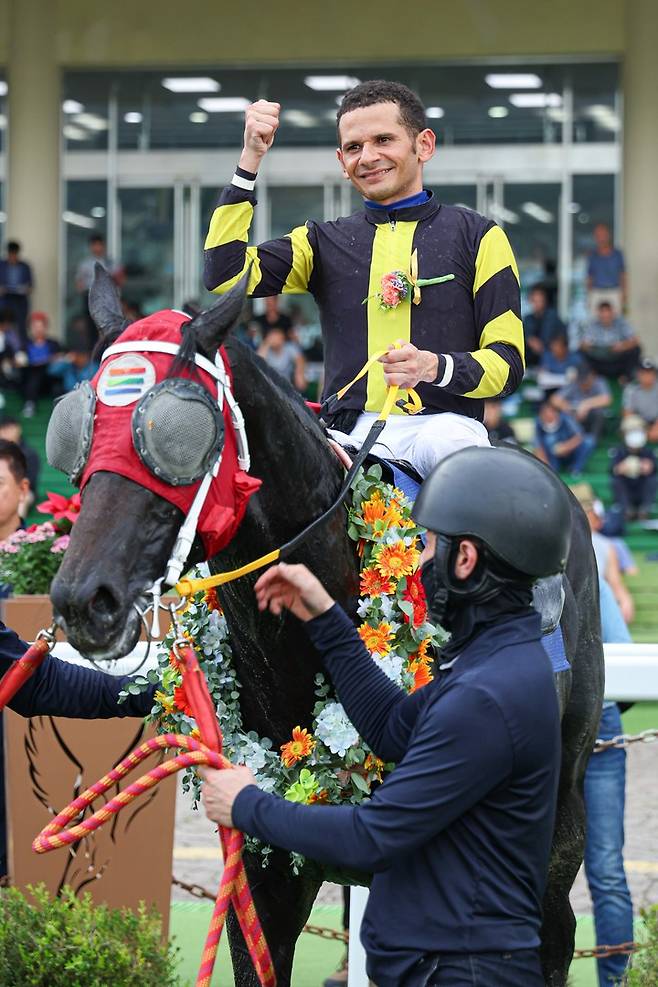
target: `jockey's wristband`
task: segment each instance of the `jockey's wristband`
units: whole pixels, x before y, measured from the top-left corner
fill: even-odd
[[[257,173],[253,173],[237,165],[231,184],[240,188],[250,191],[254,189],[257,176]]]
[[[433,382],[433,386],[444,387],[448,385],[452,379],[454,371],[454,358],[449,354],[438,354],[438,362],[437,377]]]

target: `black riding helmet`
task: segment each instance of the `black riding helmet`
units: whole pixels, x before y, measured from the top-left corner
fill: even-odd
[[[529,454],[509,448],[469,447],[450,455],[439,464],[423,484],[412,511],[414,519],[429,530],[452,539],[457,536],[476,538],[499,560],[519,575],[534,580],[564,571],[570,546],[571,510],[566,488],[550,469]]]

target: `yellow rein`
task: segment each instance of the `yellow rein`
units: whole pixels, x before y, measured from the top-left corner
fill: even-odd
[[[278,560],[282,549],[278,548],[238,568],[203,578],[182,578],[173,588],[181,597],[189,599],[197,593],[231,582]],[[368,373],[370,369],[388,350],[380,350],[372,355],[356,376],[336,394],[337,399],[341,399],[354,384]],[[373,424],[386,421],[395,405],[400,385],[389,385],[382,410]],[[416,390],[407,389],[408,399],[401,407],[409,414],[416,414],[424,409]],[[394,348],[400,348],[400,344],[396,343]]]

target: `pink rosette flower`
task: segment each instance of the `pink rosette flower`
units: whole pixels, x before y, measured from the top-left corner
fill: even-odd
[[[395,308],[401,301],[405,299],[408,293],[407,281],[402,272],[392,272],[382,277],[381,282],[380,302],[383,308]]]
[[[67,549],[70,539],[70,535],[63,535],[55,540],[51,547],[50,552],[55,554],[62,553]]]

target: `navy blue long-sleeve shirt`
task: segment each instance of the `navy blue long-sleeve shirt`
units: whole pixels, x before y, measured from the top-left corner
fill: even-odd
[[[448,675],[407,696],[375,666],[345,613],[337,606],[307,624],[308,631],[325,664],[349,717],[378,757],[399,763],[369,801],[357,806],[301,806],[268,794],[251,785],[240,792],[233,806],[233,821],[238,828],[267,842],[329,864],[375,872],[361,934],[368,957],[368,975],[381,987],[398,985],[414,964],[428,953],[502,951],[537,947],[555,811],[560,759],[559,711],[550,661],[540,641],[540,617],[529,609],[490,626],[466,646]]]
[[[130,695],[124,703],[118,704],[119,693],[125,686],[128,676],[117,677],[88,668],[67,663],[49,655],[8,704],[11,709],[25,717],[44,715],[90,719],[133,716],[146,717],[152,708],[154,687],[137,696]],[[27,651],[28,645],[0,621],[0,677]],[[0,714],[0,874],[6,873],[6,835],[3,732]]]

